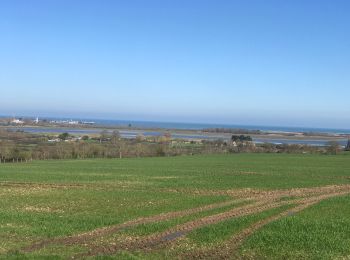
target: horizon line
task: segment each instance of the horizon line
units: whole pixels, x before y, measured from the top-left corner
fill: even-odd
[[[350,131],[350,128],[334,127],[336,128],[328,127],[323,127],[303,126],[283,125],[269,124],[265,125],[261,124],[254,124],[226,123],[204,122],[195,122],[181,121],[173,120],[175,121],[158,120],[136,119],[119,119],[108,117],[97,117],[75,116],[40,116],[40,114],[35,116],[22,114],[23,115],[6,115],[0,114],[0,118],[25,118],[36,119],[34,118],[51,119],[80,120],[84,119],[94,120],[122,122],[128,123],[153,123],[158,124],[156,123],[167,124],[180,124],[184,125],[187,124],[195,126],[204,125],[213,126],[214,128],[221,127],[232,127],[234,128],[247,127],[251,128],[256,127],[258,128],[253,130],[262,130],[258,127],[269,128],[267,127],[280,128],[289,128],[297,130],[298,129],[305,129],[309,130],[313,129],[326,130],[341,130]]]

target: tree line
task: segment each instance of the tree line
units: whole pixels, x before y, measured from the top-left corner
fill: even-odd
[[[170,134],[166,134],[156,137],[145,137],[140,135],[135,138],[129,139],[121,137],[118,131],[109,132],[104,130],[98,136],[83,136],[78,138],[67,133],[63,133],[57,136],[44,135],[40,134],[31,134],[22,132],[0,131],[0,163],[9,162],[27,162],[33,160],[66,159],[107,158],[141,157],[160,156],[170,156],[204,154],[237,153],[247,152],[258,153],[321,153],[336,154],[343,150],[338,143],[333,142],[324,147],[319,147],[304,145],[286,145],[288,144],[278,145],[269,143],[257,144],[253,143],[251,136],[239,135],[232,135],[231,140],[194,140],[190,141],[186,140],[172,140]],[[56,140],[50,144],[49,140]],[[347,147],[350,148],[350,141]]]

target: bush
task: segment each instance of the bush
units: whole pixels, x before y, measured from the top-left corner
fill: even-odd
[[[58,137],[60,140],[64,140],[68,139],[69,135],[68,133],[63,133],[58,136]]]

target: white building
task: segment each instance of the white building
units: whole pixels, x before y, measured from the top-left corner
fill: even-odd
[[[72,125],[76,125],[80,123],[78,121],[74,121],[70,120],[69,122],[68,120],[68,124]]]
[[[11,122],[11,123],[16,124],[24,124],[24,121],[17,119],[13,119]]]

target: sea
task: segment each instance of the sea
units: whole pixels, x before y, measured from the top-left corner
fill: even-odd
[[[121,120],[107,119],[92,119],[66,118],[43,118],[41,119],[54,120],[71,120],[76,121],[95,122],[96,125],[107,126],[112,126],[121,127],[130,126],[138,128],[161,129],[196,130],[200,130],[210,128],[231,128],[238,129],[257,130],[273,132],[311,132],[320,133],[343,134],[350,134],[350,129],[328,128],[306,127],[279,126],[252,125],[230,124],[199,123],[170,122],[148,121]]]

